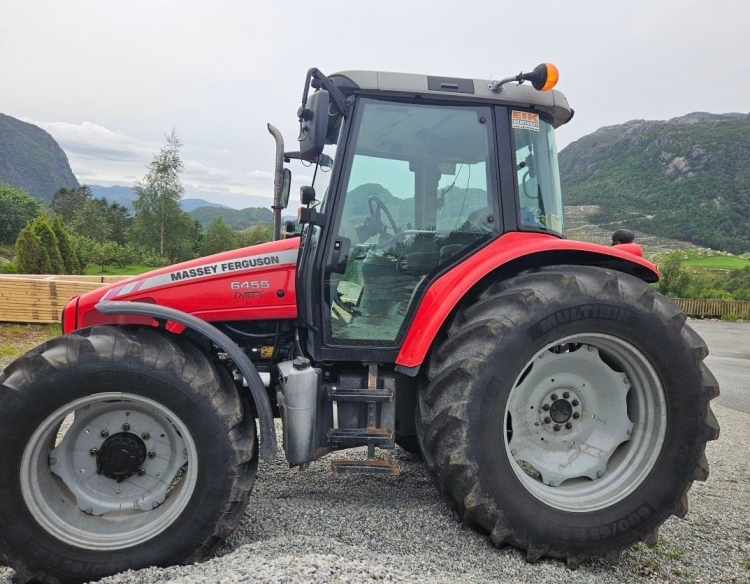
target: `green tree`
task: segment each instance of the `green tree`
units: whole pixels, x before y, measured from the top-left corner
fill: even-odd
[[[118,258],[120,251],[120,246],[114,242],[106,242],[104,243],[97,243],[93,249],[92,262],[101,267],[101,271],[104,272],[106,266],[117,263]]]
[[[106,220],[110,230],[109,239],[122,246],[126,244],[129,230],[132,224],[132,217],[128,208],[113,201],[105,210]]]
[[[84,185],[75,189],[62,188],[54,193],[50,208],[53,213],[62,216],[63,220],[66,224],[70,224],[73,220],[76,214],[87,202],[93,198],[93,194],[88,186]]]
[[[243,247],[272,241],[273,235],[273,229],[271,224],[258,223],[238,234],[238,246]]]
[[[74,233],[72,237],[73,247],[80,266],[81,273],[85,272],[86,267],[94,262],[95,249],[99,244],[95,241],[89,238]]]
[[[70,274],[79,274],[82,272],[80,263],[76,254],[71,236],[63,223],[62,217],[59,215],[53,219],[51,226],[54,233],[57,239],[65,273]]]
[[[61,274],[65,273],[65,268],[60,249],[59,243],[48,218],[44,213],[38,217],[30,224],[36,236],[40,239],[46,250],[50,261],[50,271],[47,273],[56,274]]]
[[[670,253],[659,263],[660,279],[657,285],[657,289],[664,295],[677,298],[681,298],[690,297],[693,282],[691,277],[681,266],[681,259],[679,253]]]
[[[133,204],[135,213],[130,233],[131,242],[161,256],[167,256],[173,260],[186,259],[193,256],[195,232],[192,218],[182,210],[180,204],[184,190],[178,175],[184,169],[179,153],[181,144],[174,130],[167,138],[167,143],[154,157],[144,178],[133,189],[137,198]]]
[[[222,217],[217,217],[212,221],[203,234],[200,249],[201,255],[209,255],[233,249],[237,247],[237,237],[232,229],[227,224]]]
[[[52,267],[49,255],[46,248],[41,239],[36,234],[33,227],[30,225],[21,230],[15,244],[17,260],[17,268],[19,273],[34,274],[48,274],[52,272]]]
[[[107,216],[108,206],[106,200],[102,199],[89,199],[84,204],[75,214],[72,223],[73,229],[79,234],[101,243],[106,242],[109,238],[111,231]]]
[[[0,184],[0,243],[13,244],[23,228],[41,212],[42,206],[34,197],[22,190],[7,184]]]

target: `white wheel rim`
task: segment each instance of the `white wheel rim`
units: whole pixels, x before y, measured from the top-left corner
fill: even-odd
[[[74,401],[58,409],[41,423],[25,447],[20,468],[21,488],[26,505],[36,521],[55,538],[71,546],[100,551],[122,549],[146,542],[165,530],[179,517],[191,499],[197,479],[197,452],[192,436],[183,422],[170,410],[157,402],[134,394],[111,392],[92,395]],[[147,455],[137,472],[119,481],[97,473],[98,459],[93,449],[100,450],[107,439],[118,433],[132,434],[128,441],[135,443],[139,441],[146,447]]]
[[[629,342],[611,335],[590,333],[570,336],[548,345],[528,362],[514,384],[505,411],[505,448],[515,474],[526,489],[539,500],[557,509],[574,512],[590,512],[608,507],[627,497],[643,482],[652,469],[661,451],[667,427],[667,409],[664,391],[658,375],[649,360]]]

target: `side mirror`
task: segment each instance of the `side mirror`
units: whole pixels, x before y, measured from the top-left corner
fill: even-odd
[[[281,207],[285,209],[288,205],[290,192],[291,182],[292,177],[291,172],[288,168],[284,168],[282,176],[281,206]]]
[[[317,161],[319,165],[322,169],[328,170],[332,169],[334,163],[333,158],[325,154],[321,153],[318,157]]]
[[[325,145],[329,119],[329,113],[330,97],[328,91],[321,89],[312,94],[308,99],[306,106],[299,108],[298,113],[300,124],[300,134],[298,138],[300,145],[300,155],[302,160],[312,162],[321,154]]]

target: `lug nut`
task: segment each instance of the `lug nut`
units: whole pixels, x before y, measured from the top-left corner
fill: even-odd
[[[569,430],[572,428],[572,424],[569,422],[568,422],[565,424],[565,428]]]
[[[563,398],[568,399],[570,396],[569,392],[564,392],[563,394]]]
[[[542,408],[545,411],[549,411],[550,407],[550,405],[548,404],[544,404]]]
[[[559,424],[555,424],[554,427],[554,431],[560,431],[561,427]]]
[[[551,422],[551,418],[549,417],[545,417],[544,420],[545,423],[548,424]]]
[[[126,423],[125,422],[122,426],[122,430],[126,432],[130,430],[130,424]]]
[[[578,412],[574,412],[576,413],[573,413],[572,417],[575,419],[579,419],[580,418],[580,414]]]
[[[579,405],[579,401],[576,399],[575,399],[571,402],[574,407],[577,407]]]
[[[156,457],[156,454],[154,450],[150,450],[148,453],[148,458],[152,459]]]
[[[137,474],[140,476],[144,476],[146,473],[146,471],[142,468],[138,468],[137,470]]]
[[[552,401],[556,401],[558,398],[557,394],[554,394],[554,393],[550,396]]]
[[[109,436],[109,432],[107,430],[103,430],[100,432],[100,436],[104,438],[108,437]]]
[[[150,434],[147,432],[145,432],[141,434],[142,439],[147,440],[150,438]]]
[[[99,453],[98,452],[97,448],[91,448],[89,452],[89,453],[91,456],[95,456]]]

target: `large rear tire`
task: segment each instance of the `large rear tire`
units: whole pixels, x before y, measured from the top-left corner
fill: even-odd
[[[241,520],[255,477],[258,459],[254,419],[245,416],[243,404],[229,375],[191,342],[145,328],[130,330],[107,327],[96,327],[51,340],[12,363],[0,376],[0,527],[0,559],[16,570],[17,580],[54,583],[90,581],[128,569],[206,560]]]
[[[684,313],[642,281],[623,273],[592,267],[563,266],[528,273],[489,287],[476,301],[461,308],[430,358],[427,387],[421,392],[417,423],[423,454],[441,494],[467,524],[488,533],[496,546],[511,545],[525,551],[529,562],[544,556],[563,559],[573,568],[584,559],[605,556],[614,564],[623,549],[638,541],[656,544],[658,527],[672,514],[682,517],[687,513],[687,493],[693,481],[708,478],[705,443],[718,437],[719,429],[708,402],[718,394],[718,384],[702,362],[709,351],[687,324]]]

